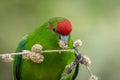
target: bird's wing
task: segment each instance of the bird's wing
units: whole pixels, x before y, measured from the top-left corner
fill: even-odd
[[[16,55],[14,58],[14,66],[13,64],[14,68],[14,75],[15,75],[14,79],[16,80],[20,80],[20,68],[22,57],[22,55]],[[25,37],[19,44],[17,48],[16,52],[22,52],[22,50],[23,50],[25,45],[27,41],[27,37]]]

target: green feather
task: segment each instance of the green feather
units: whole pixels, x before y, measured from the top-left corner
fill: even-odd
[[[58,53],[46,53],[42,54],[44,55],[44,61],[41,63],[35,63],[30,60],[26,60],[22,59],[21,61],[20,72],[20,80],[51,80],[49,79],[54,80],[59,80],[66,66],[70,64],[74,59],[74,53],[66,52],[64,52],[60,54]],[[25,42],[24,49],[27,50],[31,50],[31,47],[35,44],[41,44],[43,46],[43,50],[52,50],[61,49],[58,44],[59,39],[60,35],[54,32],[48,28],[51,23],[52,25],[56,26],[56,22],[62,20],[66,19],[64,18],[54,18],[52,19],[51,19],[47,22],[41,26],[33,32],[29,34],[28,33],[26,44]],[[68,45],[71,50],[73,48],[72,43],[72,41],[70,35],[69,36]],[[14,65],[14,69],[15,71],[15,66],[17,63],[17,56],[15,58]],[[68,80],[72,80],[70,79],[65,79]],[[17,45],[20,46],[20,45],[21,44]]]

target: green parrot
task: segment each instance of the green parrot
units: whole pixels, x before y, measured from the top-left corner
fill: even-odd
[[[53,53],[43,53],[44,59],[45,60],[41,63],[36,63],[30,60],[26,60],[22,58],[22,55],[16,55],[14,58],[14,63],[13,67],[14,73],[14,80],[51,80],[75,80],[78,73],[78,71],[79,65],[75,66],[75,67],[72,71],[68,72],[67,73],[66,67],[68,66],[74,61],[75,57],[76,54],[73,52],[63,52],[60,54],[59,52],[55,52]],[[31,50],[31,47],[35,44],[41,44],[43,46],[43,50],[54,50],[63,49],[58,45],[59,40],[61,40],[67,45],[67,49],[73,49],[73,43],[70,34],[72,30],[72,26],[70,21],[68,19],[61,17],[56,17],[51,19],[47,22],[43,24],[43,25],[39,27],[34,31],[30,33],[23,38],[18,45],[16,52],[22,52],[22,50]]]

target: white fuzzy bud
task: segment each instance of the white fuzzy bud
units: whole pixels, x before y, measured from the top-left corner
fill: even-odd
[[[13,61],[13,59],[10,54],[4,54],[2,57],[3,61],[5,62],[9,62]]]
[[[43,48],[40,44],[37,44],[33,45],[33,46],[31,50],[33,52],[37,53],[41,53],[41,52]]]
[[[80,40],[76,40],[73,44],[74,47],[82,46],[82,41]]]
[[[60,40],[59,39],[59,43],[58,43],[60,47],[64,49],[68,48],[68,47],[67,43],[66,45],[64,41]]]
[[[84,63],[82,63],[86,66],[90,66],[91,65],[91,61],[89,57],[85,56],[84,57]]]
[[[88,79],[91,80],[98,80],[98,77],[97,77],[93,75]]]
[[[44,61],[44,56],[38,53],[32,52],[30,56],[30,58],[33,62],[38,63],[40,63]]]
[[[26,60],[30,59],[31,52],[27,50],[23,50],[22,53],[23,60],[24,59],[28,59]]]

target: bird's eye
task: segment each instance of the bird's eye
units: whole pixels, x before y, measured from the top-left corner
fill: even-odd
[[[52,30],[55,31],[56,31],[54,27]]]
[[[50,24],[49,29],[54,31],[55,33],[56,29],[51,25]]]

